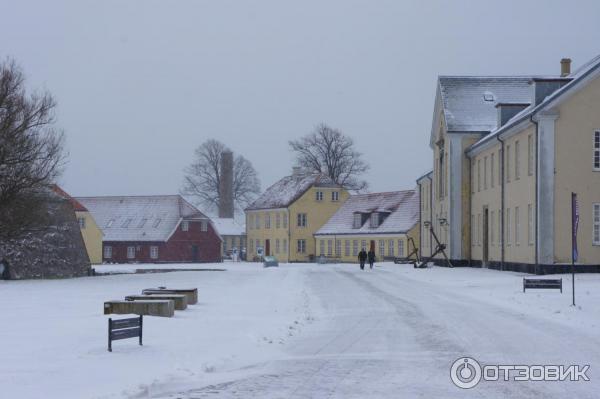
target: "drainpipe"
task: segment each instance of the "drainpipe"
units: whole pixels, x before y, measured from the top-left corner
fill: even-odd
[[[422,184],[417,183],[419,187],[420,202],[419,211],[419,219],[420,242],[418,254],[418,259],[422,258],[422,248],[424,240],[423,239],[423,229],[422,210],[422,206],[423,192],[423,188]]]
[[[535,146],[535,156],[534,175],[535,185],[534,202],[535,206],[534,221],[534,240],[535,270],[536,276],[538,272],[538,218],[537,214],[538,202],[538,152],[537,150],[538,146],[538,131],[539,127],[538,122],[534,120],[531,115],[530,119],[532,123],[536,125],[535,132],[535,138],[534,142]],[[529,161],[529,153],[528,155],[528,163]]]
[[[429,209],[429,217],[430,227],[432,222],[433,216],[433,200],[432,196],[433,192],[433,177],[428,176],[427,178],[429,179],[430,183],[429,188],[430,186],[429,193],[429,200],[430,204]],[[429,256],[433,255],[432,242],[432,234],[430,229],[428,229],[429,235],[429,242],[430,252]]]
[[[501,264],[500,271],[504,270],[505,256],[505,172],[504,174],[505,166],[505,143],[498,134],[496,137],[501,144],[501,208]]]
[[[474,167],[472,158],[470,158],[469,173],[470,186],[469,189],[469,213],[468,220],[471,222],[473,219],[472,204],[472,197],[474,188],[472,178],[474,171],[473,167]],[[472,254],[473,240],[473,236],[472,231],[473,233],[474,226],[470,223],[470,236],[469,259],[469,267],[472,267]],[[483,258],[482,263],[483,265]]]

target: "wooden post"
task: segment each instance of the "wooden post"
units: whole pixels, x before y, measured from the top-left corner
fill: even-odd
[[[143,326],[143,317],[144,316],[140,315],[139,326],[139,345],[142,346],[142,342]]]
[[[112,352],[112,342],[111,338],[112,338],[111,334],[112,330],[112,318],[109,318],[108,323],[108,351],[111,352]]]

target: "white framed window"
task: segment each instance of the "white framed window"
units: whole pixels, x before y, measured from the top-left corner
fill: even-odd
[[[514,217],[515,219],[515,245],[518,246],[520,245],[520,209],[517,205],[517,207],[515,207],[515,213]]]
[[[476,161],[477,160],[473,159],[471,161],[471,192],[473,195],[476,191],[475,189],[476,187]]]
[[[150,246],[150,258],[153,259],[158,259],[159,254],[159,250],[158,246]]]
[[[515,180],[519,180],[520,178],[520,145],[519,140],[516,140],[515,143],[515,163],[514,161],[515,167]]]
[[[320,201],[319,202],[323,200],[323,192],[321,191],[316,191],[316,201]]]
[[[288,223],[288,219],[286,213],[282,213],[282,222],[283,228],[287,228]]]
[[[471,237],[472,247],[473,247],[477,245],[476,230],[476,225],[475,216],[476,215],[472,214],[471,219]]]
[[[529,135],[528,136],[528,174],[529,176],[533,175],[534,163],[534,150],[533,135],[531,134]]]
[[[481,190],[481,159],[478,159],[477,162],[477,191],[480,192]]]
[[[534,243],[534,220],[533,209],[532,204],[528,204],[528,245],[532,246]]]
[[[300,240],[297,240],[297,252],[300,253],[306,253],[306,240],[302,239],[298,239]]]
[[[367,245],[367,241],[365,240],[361,240],[361,248],[367,250],[368,250]]]
[[[279,212],[278,211],[275,215],[276,223],[276,228],[279,229],[281,225],[281,216]]]
[[[483,168],[484,176],[484,183],[483,181],[484,190],[487,190],[488,186],[488,158],[486,155],[484,158],[484,170]]]
[[[301,213],[297,214],[297,226],[300,227],[306,227],[307,225],[307,214],[305,213]]]
[[[276,239],[275,243],[276,245],[275,251],[278,255],[280,252],[280,240],[278,239]]]
[[[181,230],[184,231],[189,231],[189,221],[182,221],[181,226]]]
[[[379,240],[379,256],[383,258],[385,255],[385,240]]]
[[[481,214],[477,214],[477,245],[480,246],[481,246]]]
[[[506,211],[506,237],[507,245],[510,246],[511,244],[511,215],[510,208],[507,208]]]
[[[103,254],[105,259],[111,259],[112,257],[112,246],[104,246]]]
[[[497,235],[498,239],[498,246],[501,246],[502,244],[502,211],[500,210],[498,210],[498,215],[497,213],[498,221],[498,227],[497,225],[498,233]]]
[[[337,240],[336,238],[335,243],[335,255],[337,256],[341,256],[341,240]]]
[[[128,246],[127,249],[127,258],[130,259],[135,259],[135,255],[136,249],[134,246]]]
[[[374,211],[371,215],[370,222],[370,227],[375,228],[379,226],[379,213],[375,212]]]
[[[339,192],[337,191],[333,191],[331,194],[331,199],[334,203],[335,202],[339,201]]]
[[[204,220],[202,220],[201,223],[201,231],[203,232],[207,232],[208,230],[208,221]]]
[[[600,171],[600,130],[598,130],[594,132],[594,141],[593,145],[594,153],[593,162],[594,168],[593,166],[594,171]]]
[[[391,239],[389,240],[388,241],[388,256],[393,257],[394,255],[394,241],[395,240]]]
[[[350,240],[345,240],[345,255],[346,257],[350,256]]]
[[[85,217],[79,217],[78,220],[79,225],[80,229],[85,229],[86,227],[86,221]]]
[[[489,228],[490,236],[490,245],[493,246],[495,245],[495,212],[493,211],[491,211],[490,216],[490,220],[489,218],[490,224],[490,230]]]
[[[358,229],[362,227],[362,214],[358,213],[354,213],[353,218],[353,228]]]
[[[287,252],[287,239],[284,239],[283,242],[283,253],[286,254]]]
[[[510,145],[506,145],[506,159],[505,164],[506,182],[510,182],[511,178],[510,171],[511,166],[510,161]]]
[[[271,226],[271,215],[270,213],[266,213],[265,216],[265,229],[269,229]]]
[[[493,188],[494,188],[495,175],[494,171],[495,163],[495,153],[491,153],[490,164],[490,187]]]
[[[256,214],[255,217],[255,229],[260,229],[260,214]]]
[[[321,256],[325,255],[325,240],[319,240],[320,242],[320,254]]]
[[[600,245],[600,203],[594,203],[593,206],[593,245]]]
[[[332,239],[328,239],[327,242],[327,256],[332,256],[333,246],[333,241]]]
[[[399,257],[403,257],[405,256],[404,245],[404,240],[400,239],[398,241],[398,255]]]
[[[358,246],[358,240],[353,240],[353,247],[352,254],[353,256],[357,256],[359,251]]]

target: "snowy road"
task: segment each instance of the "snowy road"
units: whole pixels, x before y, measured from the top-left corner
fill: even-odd
[[[281,357],[246,368],[247,374],[224,382],[160,395],[161,398],[400,398],[481,398],[553,398],[565,397],[596,398],[599,385],[594,369],[600,365],[600,350],[597,325],[592,319],[589,331],[571,326],[569,320],[554,321],[552,314],[561,315],[556,311],[546,314],[537,308],[539,300],[545,301],[544,295],[552,301],[567,302],[569,297],[556,293],[530,294],[525,300],[532,300],[531,311],[526,304],[499,305],[497,298],[478,300],[461,286],[477,291],[477,286],[465,281],[460,284],[439,283],[435,279],[453,271],[438,269],[417,271],[404,267],[377,268],[372,271],[361,271],[351,267],[311,267],[278,272],[303,273],[311,294],[317,297],[323,309],[321,317],[288,346]],[[590,382],[482,382],[472,390],[462,390],[451,384],[449,370],[453,360],[468,355],[486,364],[591,364]],[[482,285],[496,277],[500,286],[508,280],[521,281],[515,274],[470,269],[456,272],[459,276],[471,271],[474,283],[483,276]]]

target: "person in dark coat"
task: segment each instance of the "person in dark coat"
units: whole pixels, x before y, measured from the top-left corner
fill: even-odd
[[[367,253],[364,248],[359,252],[358,257],[358,258],[360,265],[361,270],[364,270],[365,263],[367,259],[368,256]]]
[[[370,265],[371,270],[372,269],[375,261],[375,252],[372,250],[370,250],[367,255],[368,255],[368,261]]]

